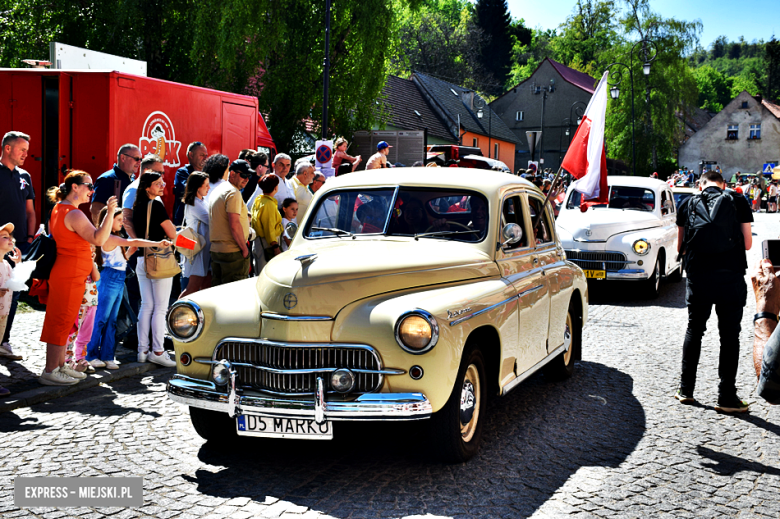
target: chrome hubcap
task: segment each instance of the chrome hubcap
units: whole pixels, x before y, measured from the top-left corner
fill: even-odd
[[[564,345],[566,349],[564,353],[563,358],[565,365],[569,366],[572,356],[572,336],[571,332],[572,328],[572,319],[570,311],[567,315],[565,328],[564,335]]]
[[[479,373],[475,365],[472,364],[468,366],[465,375],[461,393],[460,408],[460,428],[463,441],[467,442],[471,440],[476,430],[479,418],[480,408],[480,388]]]

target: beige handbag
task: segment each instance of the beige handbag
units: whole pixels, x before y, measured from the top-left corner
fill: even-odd
[[[206,244],[206,239],[200,232],[201,223],[198,219],[197,231],[188,226],[183,226],[177,234],[195,242],[194,250],[182,247],[176,247],[176,249],[180,255],[188,259],[191,265],[194,260],[194,257],[203,249]]]
[[[144,264],[146,272],[146,277],[150,279],[160,279],[171,278],[182,272],[176,260],[173,247],[168,247],[148,247],[144,248]],[[149,229],[152,207],[154,200],[150,200],[147,206],[147,218],[145,239],[149,240]]]

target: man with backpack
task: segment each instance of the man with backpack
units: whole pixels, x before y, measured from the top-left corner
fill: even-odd
[[[688,324],[683,345],[682,365],[680,385],[674,397],[683,403],[692,403],[702,340],[713,305],[716,311],[720,335],[719,394],[716,410],[725,413],[746,412],[749,405],[737,396],[735,383],[738,365],[740,324],[747,295],[747,288],[744,278],[747,267],[746,252],[752,245],[751,224],[753,217],[750,205],[744,197],[725,188],[723,177],[717,171],[708,171],[702,177],[702,192],[685,200],[680,206],[677,217],[678,233],[678,252],[682,255],[687,277],[686,303],[688,310]]]

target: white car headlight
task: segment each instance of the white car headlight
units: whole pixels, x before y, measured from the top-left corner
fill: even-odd
[[[642,239],[637,240],[633,243],[632,248],[634,252],[638,255],[645,255],[649,253],[651,247],[649,243],[646,239],[642,238]]]
[[[168,313],[167,320],[168,329],[171,335],[177,340],[184,342],[189,342],[196,339],[200,334],[202,330],[204,322],[203,313],[198,305],[190,301],[183,300],[174,303]]]

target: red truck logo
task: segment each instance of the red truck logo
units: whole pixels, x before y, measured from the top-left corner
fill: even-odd
[[[139,140],[139,145],[142,155],[150,154],[155,154],[163,160],[164,166],[175,167],[180,167],[179,155],[181,148],[181,142],[176,140],[174,127],[169,117],[163,112],[159,111],[155,111],[148,116],[144,124],[142,131],[142,136]]]

